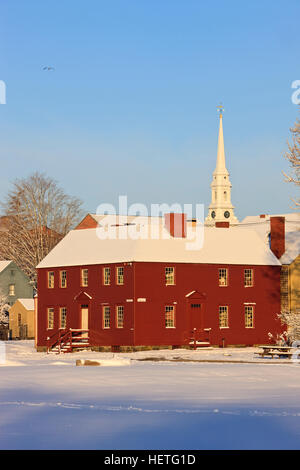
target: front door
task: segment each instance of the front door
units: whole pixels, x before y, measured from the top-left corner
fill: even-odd
[[[198,298],[188,303],[189,322],[190,328],[191,339],[204,343],[209,342],[209,336],[207,327],[205,320],[205,303],[201,302]]]
[[[207,315],[207,297],[205,293],[201,293],[195,290],[186,295],[187,323],[189,344],[192,344],[192,342],[204,343],[209,342],[209,329],[207,323],[208,320]]]
[[[86,330],[88,330],[89,324],[89,310],[87,305],[82,305],[81,308],[81,329]],[[88,332],[86,332],[82,334],[82,337],[86,337],[88,336]]]
[[[189,303],[190,315],[190,324],[191,330],[195,329],[199,331],[199,330],[203,329],[203,305],[196,301],[194,301]]]

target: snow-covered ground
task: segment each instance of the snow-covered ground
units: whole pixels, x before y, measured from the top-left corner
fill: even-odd
[[[32,341],[5,342],[6,360],[0,367],[0,449],[218,449],[300,449],[300,364],[284,359],[259,359],[254,356],[255,348],[233,349],[209,349],[197,351],[177,350],[164,350],[117,354],[89,352],[55,355],[35,352]],[[76,367],[77,359],[101,360],[106,367]],[[186,359],[223,362],[179,362],[179,358]],[[154,361],[163,357],[165,361]],[[139,361],[144,358],[153,360]]]

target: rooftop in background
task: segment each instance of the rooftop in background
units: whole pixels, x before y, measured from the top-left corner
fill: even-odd
[[[1,272],[13,261],[11,260],[3,260],[5,261],[0,261],[0,272]]]
[[[136,215],[123,215],[115,214],[117,215],[107,214],[96,214],[88,213],[84,218],[75,228],[75,230],[91,228],[96,228],[103,225],[111,225],[113,224],[118,225],[127,225],[133,223],[138,219],[139,225],[148,225],[154,223],[161,224],[164,222],[164,218],[162,217],[140,216]]]
[[[33,311],[34,309],[34,299],[32,299],[20,298],[16,300],[20,302],[21,302],[24,307],[28,310]]]
[[[260,224],[260,225],[269,224],[270,217],[285,217],[285,222],[286,232],[293,231],[300,229],[300,213],[289,213],[285,214],[264,214],[253,216],[246,216],[240,223],[240,225],[246,225],[248,226]]]
[[[300,234],[299,230],[294,232],[290,232],[286,233],[286,237],[285,242],[286,250],[282,257],[280,259],[281,263],[285,265],[290,264],[300,255]]]
[[[290,264],[295,260],[300,253],[300,213],[289,213],[287,214],[263,214],[256,216],[248,216],[235,228],[240,229],[254,229],[266,244],[269,244],[270,224],[270,217],[285,217],[285,252],[280,259],[282,264]]]

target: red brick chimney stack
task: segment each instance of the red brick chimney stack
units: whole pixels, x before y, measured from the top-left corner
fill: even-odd
[[[215,225],[215,227],[220,228],[229,228],[230,224],[229,222],[224,221],[220,222],[222,221],[218,222],[216,222]]]
[[[167,229],[172,237],[185,238],[186,236],[186,214],[182,213],[168,213],[164,215],[165,221],[165,225]]]
[[[285,217],[270,217],[270,247],[272,251],[278,259],[284,254],[285,250]]]

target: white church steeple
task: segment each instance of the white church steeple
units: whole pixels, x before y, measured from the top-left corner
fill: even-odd
[[[213,180],[211,184],[212,197],[208,215],[205,220],[205,225],[215,225],[216,222],[228,222],[232,225],[240,223],[234,214],[234,207],[231,202],[231,190],[232,186],[229,179],[229,173],[227,169],[226,170],[223,130],[223,106],[218,106],[220,119],[219,126],[218,148],[216,168],[213,173]]]

